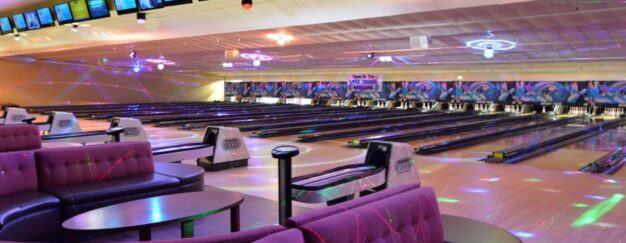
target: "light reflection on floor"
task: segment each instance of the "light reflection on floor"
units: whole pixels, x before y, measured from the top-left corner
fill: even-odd
[[[489,143],[439,154],[435,156],[415,156],[423,185],[434,187],[442,213],[463,216],[494,224],[510,230],[525,242],[620,242],[626,238],[626,203],[615,199],[615,194],[623,194],[626,183],[621,178],[579,173],[565,162],[564,168],[544,169],[528,166],[523,163],[515,165],[500,165],[486,164],[477,160],[495,149],[511,143],[512,139],[508,142]],[[269,139],[244,138],[252,156],[248,167],[204,174],[206,184],[224,189],[237,191],[273,200],[277,199],[277,163],[269,154],[271,149],[279,145],[289,144],[301,147],[303,153],[294,160],[293,176],[302,175],[352,163],[361,163],[366,150],[344,148],[345,140],[303,144],[294,142],[296,135]],[[164,128],[154,128],[147,126],[152,144],[168,144],[201,140],[203,133],[194,131],[190,132]],[[551,154],[549,159],[565,161],[574,160],[589,146],[575,145]],[[96,130],[108,127],[108,123],[97,121],[80,121],[85,130]],[[612,207],[601,215],[587,212],[597,206],[613,202]],[[572,226],[580,217],[592,214],[600,217],[587,217],[585,223]],[[538,157],[537,161],[547,159]],[[587,151],[597,154],[601,152]]]

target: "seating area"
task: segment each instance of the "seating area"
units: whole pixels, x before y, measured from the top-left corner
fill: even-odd
[[[286,226],[270,226],[229,234],[202,237],[191,239],[164,241],[159,242],[183,243],[188,242],[229,242],[233,243],[256,242],[268,243],[273,242],[307,243],[314,242],[444,242],[443,226],[434,191],[428,187],[421,188],[416,183],[388,189],[353,200],[324,208],[304,213],[289,219]]]
[[[74,147],[42,149],[37,127],[28,125],[0,126],[0,166],[0,240],[27,241],[38,240],[61,233],[61,223],[68,218],[93,209],[141,198],[184,192],[201,191],[204,185],[203,170],[198,167],[178,164],[154,165],[151,149],[149,142],[130,142]]]

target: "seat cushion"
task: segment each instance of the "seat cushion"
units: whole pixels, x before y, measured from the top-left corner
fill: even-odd
[[[308,223],[299,227],[303,234],[306,242],[427,242],[438,243],[443,242],[443,228],[436,198],[432,188],[417,188],[363,205],[359,207]]]
[[[32,150],[41,148],[41,137],[40,132],[38,127],[33,125],[5,125],[0,127],[0,152],[16,151],[23,150]]]
[[[55,196],[59,197],[64,204],[74,204],[94,201],[146,192],[159,190],[167,188],[178,188],[180,183],[178,179],[171,177],[153,173],[151,174],[145,174],[90,183],[70,185],[43,189],[47,192]]]
[[[159,174],[170,176],[178,179],[184,184],[200,181],[204,180],[204,169],[200,167],[192,165],[176,163],[155,163],[155,172]]]
[[[13,220],[38,211],[53,208],[59,208],[60,203],[59,199],[46,193],[32,190],[34,191],[29,191],[0,196],[0,227],[8,224]]]
[[[273,234],[270,235],[256,241],[253,242],[256,243],[288,243],[286,242],[293,243],[303,243],[305,242],[301,231],[297,229],[290,229],[284,231]]]
[[[30,151],[24,151],[22,152],[14,152],[0,153],[0,196],[24,191],[35,190],[37,189],[37,177],[35,164],[34,153]]]
[[[361,206],[368,203],[386,198],[390,196],[404,192],[413,189],[417,188],[421,185],[417,184],[408,184],[387,189],[364,196],[356,199],[320,209],[315,210],[302,213],[298,215],[292,217],[287,220],[286,226],[290,228],[297,227],[304,224],[348,210],[354,208]]]

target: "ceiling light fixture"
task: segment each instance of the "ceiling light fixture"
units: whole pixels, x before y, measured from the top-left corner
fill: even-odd
[[[248,10],[252,8],[253,6],[253,0],[242,0],[241,4],[244,9]]]
[[[369,52],[371,53],[367,53],[366,56],[368,59],[373,59],[375,57],[375,53]]]
[[[255,67],[259,67],[261,64],[261,60],[260,60],[256,59],[258,60],[253,60],[253,66]]]
[[[158,71],[159,70],[163,70],[165,68],[165,64],[161,63],[160,62],[157,66]]]
[[[20,39],[20,34],[19,33],[15,33],[14,35],[14,39],[15,41],[19,41],[21,38]]]
[[[390,56],[381,56],[378,58],[380,62],[392,62],[393,60],[394,59]]]
[[[147,17],[146,13],[138,12],[136,16],[137,23],[140,24],[145,24]]]
[[[494,57],[494,51],[492,47],[491,46],[487,46],[484,51],[483,55],[486,59],[490,59]]]
[[[132,51],[129,53],[129,57],[134,59],[135,57],[136,59],[137,53],[136,51]]]
[[[281,46],[284,46],[285,44],[289,44],[291,41],[295,39],[295,37],[291,35],[286,34],[282,32],[278,33],[270,34],[266,35],[266,37],[275,41]]]
[[[256,53],[241,53],[240,56],[241,58],[251,60],[270,61],[273,59],[272,57],[264,54]]]
[[[223,62],[225,63],[222,63],[223,68],[231,68],[233,67],[233,63],[227,62]]]
[[[72,25],[71,29],[73,32],[77,32],[79,27],[79,25],[75,23],[73,24]]]
[[[487,59],[491,59],[495,55],[495,51],[503,51],[510,50],[516,48],[517,44],[516,42],[506,40],[496,39],[480,39],[466,42],[466,46],[473,49],[478,50],[483,50],[483,56]]]
[[[149,62],[155,64],[174,65],[177,63],[163,58],[158,58],[160,59],[146,59],[146,62]]]

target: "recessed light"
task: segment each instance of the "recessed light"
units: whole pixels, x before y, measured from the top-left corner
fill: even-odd
[[[282,46],[289,43],[293,40],[295,39],[295,37],[291,35],[286,34],[282,32],[279,33],[270,34],[266,35],[266,37],[275,41],[281,46]]]

